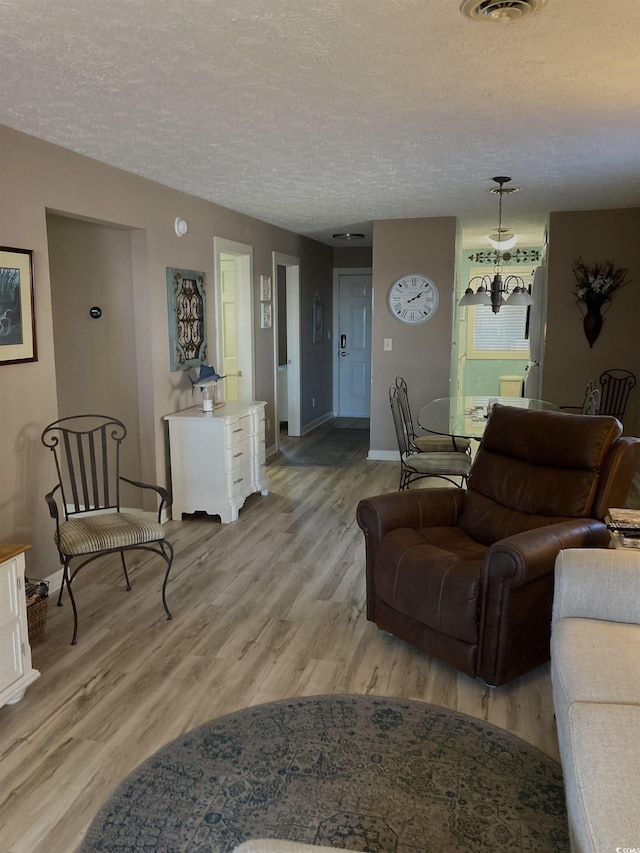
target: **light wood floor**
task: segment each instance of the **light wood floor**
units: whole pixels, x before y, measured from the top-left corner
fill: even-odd
[[[503,727],[558,758],[548,666],[502,688],[490,688],[456,672],[377,629],[364,618],[364,540],[354,518],[358,498],[397,489],[397,463],[362,461],[347,469],[270,467],[271,494],[251,496],[236,523],[226,525],[206,516],[167,524],[167,535],[174,543],[176,555],[168,596],[174,619],[166,622],[160,602],[161,563],[143,554],[132,558],[133,592],[125,592],[117,556],[87,570],[75,587],[80,613],[78,646],[69,646],[72,624],[70,607],[57,608],[50,599],[46,641],[33,649],[34,666],[43,673],[17,705],[0,708],[0,851],[7,853],[68,853],[75,850],[96,810],[129,771],[165,743],[202,722],[247,706],[296,695],[363,693],[416,699],[456,709]]]

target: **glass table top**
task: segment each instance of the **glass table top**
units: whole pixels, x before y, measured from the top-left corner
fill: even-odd
[[[555,404],[541,400],[519,397],[505,397],[475,396],[466,396],[437,398],[420,407],[417,420],[421,428],[433,433],[480,439],[486,426],[488,407],[494,403],[536,410],[559,410]]]

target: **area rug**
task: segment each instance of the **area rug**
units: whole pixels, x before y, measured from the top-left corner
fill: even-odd
[[[360,455],[364,456],[368,449],[370,433],[368,429],[340,428],[331,428],[325,431],[318,429],[318,434],[312,433],[299,439],[287,438],[286,447],[274,457],[269,460],[269,465],[307,467],[311,466],[334,467],[345,467],[351,463]]]
[[[112,851],[154,851],[226,853],[250,838],[278,838],[371,853],[425,853],[569,851],[561,768],[554,760],[509,733],[465,715],[424,703],[365,696],[335,696],[290,699],[253,707],[210,722],[174,740],[144,762],[121,783],[91,823],[80,853]]]

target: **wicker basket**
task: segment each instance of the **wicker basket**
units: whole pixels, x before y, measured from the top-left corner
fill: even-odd
[[[45,637],[45,633],[48,599],[48,583],[40,581],[32,581],[26,580],[26,589],[27,619],[29,643],[32,648],[43,641]]]

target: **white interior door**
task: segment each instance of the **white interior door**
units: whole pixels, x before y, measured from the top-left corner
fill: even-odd
[[[215,328],[212,336],[216,341],[216,369],[227,377],[219,383],[218,398],[226,400],[253,400],[254,394],[252,251],[252,246],[214,237],[214,248],[216,295]]]
[[[240,400],[240,373],[238,353],[236,283],[236,260],[234,256],[221,252],[220,259],[221,285],[220,290],[221,307],[222,369],[218,371],[225,376],[224,384],[225,400],[232,401]]]
[[[274,302],[274,389],[276,416],[275,423],[277,427],[280,420],[287,420],[289,436],[301,436],[301,354],[300,309],[300,259],[295,257],[273,252],[272,275],[272,283],[276,284],[278,280],[278,266],[285,267],[286,285],[286,306],[287,398],[286,402],[287,416],[283,419],[279,410],[283,403],[278,394],[278,320],[277,285],[272,290]],[[276,428],[276,447],[278,443],[278,432]]]
[[[344,417],[370,417],[371,377],[371,305],[372,277],[370,272],[344,270],[338,272],[338,323],[334,326],[338,331],[336,343],[337,351],[337,415]]]

